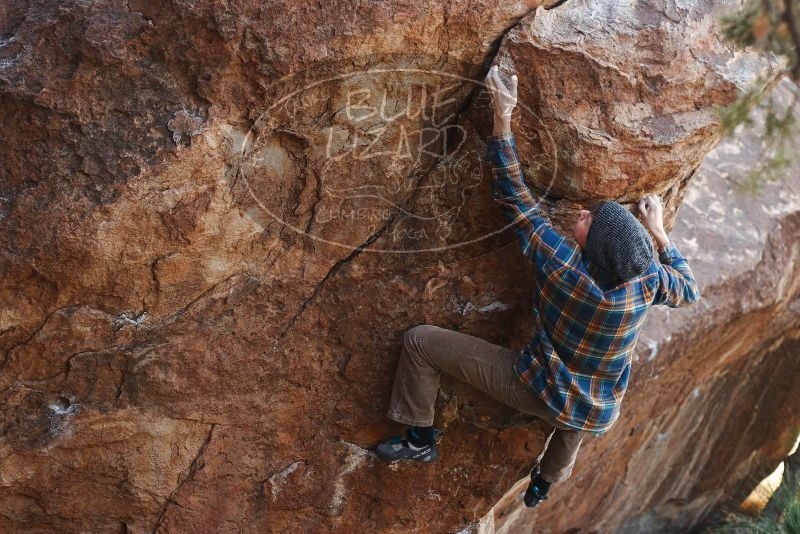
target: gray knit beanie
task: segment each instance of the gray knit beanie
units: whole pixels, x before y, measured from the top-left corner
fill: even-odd
[[[625,282],[643,273],[654,258],[654,246],[646,229],[631,212],[615,201],[604,201],[592,210],[592,222],[589,229],[583,254],[593,263],[603,270],[615,274],[621,282]]]

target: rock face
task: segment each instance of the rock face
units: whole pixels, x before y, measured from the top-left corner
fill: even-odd
[[[438,422],[446,428],[442,462],[429,466],[380,464],[368,448],[397,427],[384,418],[403,331],[421,322],[441,325],[514,347],[527,340],[530,281],[528,268],[489,195],[485,161],[486,97],[478,82],[493,59],[520,72],[522,102],[517,122],[525,168],[555,222],[566,230],[577,208],[602,197],[629,202],[644,192],[658,192],[668,202],[671,222],[683,197],[685,249],[706,284],[703,305],[691,314],[653,312],[622,418],[614,432],[586,446],[573,479],[536,518],[556,532],[570,528],[635,531],[640,525],[693,524],[786,451],[796,407],[798,283],[796,198],[777,188],[769,197],[781,202],[758,218],[724,210],[717,222],[703,210],[734,205],[721,198],[726,184],[707,170],[690,181],[702,157],[717,141],[713,106],[726,104],[772,65],[751,53],[734,52],[719,41],[713,22],[720,11],[738,5],[703,2],[571,2],[482,2],[419,3],[163,2],[130,0],[126,2],[16,2],[0,6],[0,113],[5,135],[0,150],[0,348],[0,531],[17,532],[451,532],[476,524],[530,467],[545,441],[547,429],[452,381],[443,382]],[[721,269],[702,249],[731,213],[754,234],[737,253],[729,252]],[[497,528],[522,529],[529,519],[511,504],[499,503],[493,515]],[[589,468],[600,454],[610,468],[602,476]],[[605,496],[602,501],[578,497],[587,491]]]

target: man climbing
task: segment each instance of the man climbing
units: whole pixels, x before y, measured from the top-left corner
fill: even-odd
[[[529,344],[519,352],[465,334],[430,325],[420,325],[406,331],[387,417],[410,426],[405,435],[387,439],[376,447],[377,456],[389,461],[409,459],[427,462],[437,459],[440,431],[433,426],[434,408],[441,372],[448,373],[521,412],[541,418],[554,428],[533,469],[523,501],[531,508],[546,499],[551,484],[570,477],[580,445],[586,435],[598,435],[608,431],[619,416],[620,405],[628,383],[633,350],[648,308],[656,303],[676,307],[692,304],[701,296],[687,261],[669,240],[663,226],[663,210],[657,195],[646,195],[638,203],[644,227],[631,212],[615,201],[598,202],[591,210],[581,210],[572,232],[577,246],[558,233],[544,217],[523,176],[511,127],[511,114],[517,102],[517,76],[513,76],[507,89],[494,65],[485,80],[494,103],[494,128],[486,150],[493,167],[492,198],[501,208],[519,238],[523,255],[532,263],[536,289],[533,300],[534,332]],[[654,260],[654,246],[647,229],[654,235],[660,262]]]

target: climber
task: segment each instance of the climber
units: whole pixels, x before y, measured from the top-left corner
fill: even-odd
[[[487,153],[493,169],[490,191],[519,238],[523,255],[532,263],[536,290],[533,300],[534,333],[527,346],[516,352],[469,335],[430,325],[419,325],[406,331],[387,416],[409,427],[404,435],[390,438],[376,446],[377,456],[388,461],[407,459],[428,462],[436,460],[441,431],[433,426],[434,408],[441,372],[448,373],[521,412],[541,418],[554,428],[532,470],[523,502],[531,508],[547,498],[550,485],[570,477],[583,437],[607,432],[620,415],[620,405],[628,383],[633,350],[647,310],[656,303],[676,308],[696,302],[700,294],[688,264],[664,231],[662,205],[657,195],[647,194],[637,203],[644,225],[629,210],[613,200],[600,201],[589,210],[581,209],[572,233],[577,246],[556,231],[540,211],[537,200],[525,183],[511,129],[511,115],[517,101],[517,77],[512,75],[508,89],[494,65],[484,79],[494,102],[494,130],[488,141]],[[647,230],[653,233],[660,262],[654,260],[654,244]]]

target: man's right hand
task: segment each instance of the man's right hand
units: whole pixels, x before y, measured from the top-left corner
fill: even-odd
[[[488,89],[493,101],[494,119],[493,135],[502,135],[511,132],[511,118],[514,108],[517,103],[517,88],[518,80],[516,75],[511,76],[510,87],[507,88],[500,77],[499,68],[495,65],[490,68],[485,79],[485,84]]]
[[[648,194],[641,198],[638,204],[639,210],[642,216],[644,225],[654,236],[659,252],[670,242],[663,225],[663,208],[660,198],[654,194]]]

